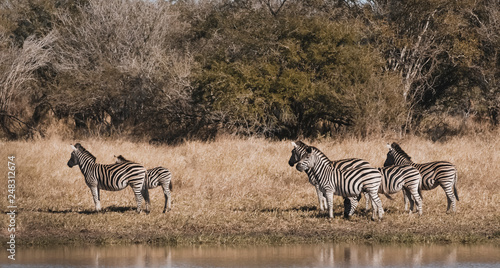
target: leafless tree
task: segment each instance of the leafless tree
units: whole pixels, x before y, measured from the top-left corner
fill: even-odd
[[[24,95],[31,95],[33,91],[31,87],[36,81],[34,74],[39,69],[48,65],[51,61],[53,54],[53,44],[56,40],[56,35],[52,32],[42,38],[37,38],[34,36],[29,36],[24,42],[22,49],[8,44],[10,39],[0,33],[0,43],[4,47],[0,52],[0,61],[2,65],[0,67],[0,122],[4,131],[11,137],[15,137],[17,135],[9,128],[13,125],[23,124],[25,128],[30,126],[13,111],[23,108],[18,106],[22,104],[13,101]]]
[[[59,13],[58,18],[61,24],[59,28],[60,38],[56,45],[57,59],[55,66],[59,73],[69,75],[76,84],[83,85],[90,83],[80,94],[83,98],[68,99],[62,96],[65,102],[72,101],[73,111],[83,110],[101,101],[106,96],[110,96],[109,103],[119,102],[114,96],[123,96],[133,102],[137,96],[154,96],[154,110],[177,112],[188,104],[190,96],[190,77],[193,59],[183,43],[182,35],[186,25],[178,20],[179,14],[167,3],[160,1],[122,1],[114,0],[108,1],[90,0],[87,4],[77,8],[81,16],[75,16],[66,12]],[[113,118],[119,117],[117,109],[129,109],[118,105],[109,105],[98,109],[103,109]],[[99,78],[106,72],[116,73],[117,77],[113,79]],[[130,81],[141,81],[130,89]],[[85,94],[89,90],[97,90],[96,94]],[[139,107],[138,113],[145,109]],[[151,108],[153,103],[146,103]],[[123,89],[129,88],[129,92]]]

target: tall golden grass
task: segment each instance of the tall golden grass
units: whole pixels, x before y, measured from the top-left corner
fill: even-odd
[[[120,243],[190,244],[194,243],[231,244],[304,243],[334,241],[345,242],[406,243],[447,242],[462,243],[500,243],[500,212],[496,206],[500,203],[500,138],[494,135],[454,138],[444,143],[437,143],[413,137],[397,140],[416,163],[437,160],[446,160],[455,164],[458,170],[458,192],[460,200],[457,204],[457,214],[446,215],[446,198],[441,187],[424,193],[423,216],[405,214],[402,194],[396,195],[393,201],[381,196],[386,213],[382,222],[371,222],[362,203],[350,221],[342,218],[343,204],[340,197],[335,198],[334,208],[335,218],[331,220],[317,210],[317,200],[315,190],[309,183],[306,175],[289,166],[288,161],[292,147],[289,141],[272,142],[267,140],[254,138],[245,139],[226,137],[210,142],[189,141],[177,146],[155,146],[147,143],[99,139],[87,139],[79,142],[96,157],[98,163],[112,163],[115,155],[120,154],[149,168],[159,166],[167,167],[173,173],[173,210],[165,214],[161,213],[164,199],[161,187],[151,190],[152,210],[150,215],[136,214],[134,197],[130,188],[117,192],[101,191],[102,213],[95,213],[91,194],[78,167],[70,168],[66,165],[71,153],[70,145],[78,141],[56,138],[32,141],[1,142],[3,163],[0,168],[2,176],[7,173],[7,156],[16,155],[16,202],[18,209],[16,235],[19,244],[92,243],[103,244]],[[396,141],[379,139],[365,140],[348,139],[341,141],[325,140],[307,143],[318,147],[333,160],[354,157],[362,158],[377,166],[383,165],[387,152],[386,143]],[[0,222],[1,239],[7,239],[8,219],[4,213]],[[8,200],[4,197],[1,202],[5,213]],[[6,183],[2,183],[2,192],[7,193]]]

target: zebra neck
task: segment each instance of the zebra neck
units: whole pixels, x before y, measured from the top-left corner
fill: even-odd
[[[316,179],[319,178],[325,174],[331,174],[334,170],[335,169],[332,165],[332,162],[328,160],[324,161],[319,161],[319,163],[316,163],[313,168],[310,169],[311,173],[313,174]]]
[[[396,164],[399,165],[414,165],[414,164],[411,160],[404,158],[400,158],[400,160],[399,158],[397,162],[396,160]]]
[[[82,155],[79,158],[79,165],[81,172],[85,175],[83,176],[87,176],[89,172],[96,169],[99,164],[95,163],[96,162],[91,160],[93,159],[90,159]]]
[[[308,174],[309,182],[314,185],[318,184],[317,183],[317,180],[314,173],[312,169],[310,169],[306,171],[307,176]]]

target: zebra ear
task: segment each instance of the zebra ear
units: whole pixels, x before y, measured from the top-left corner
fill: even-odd
[[[77,149],[75,146],[71,145],[70,145],[73,151],[76,151]]]
[[[388,142],[386,145],[389,150],[392,150],[392,148],[390,144]]]
[[[312,147],[308,146],[306,149],[307,154],[308,153],[312,153]]]
[[[291,143],[295,149],[297,146],[297,144],[295,142],[291,142]]]

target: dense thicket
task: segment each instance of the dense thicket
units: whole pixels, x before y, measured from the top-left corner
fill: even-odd
[[[365,136],[395,133],[421,133],[438,140],[442,135],[464,133],[473,121],[487,128],[498,126],[500,103],[500,2],[492,0],[425,0],[411,1],[285,0],[193,1],[89,0],[72,1],[66,0],[5,0],[0,3],[0,126],[3,137],[13,139],[56,132],[61,135],[118,135],[168,141],[190,138],[209,138],[221,133],[286,138],[348,135]]]

